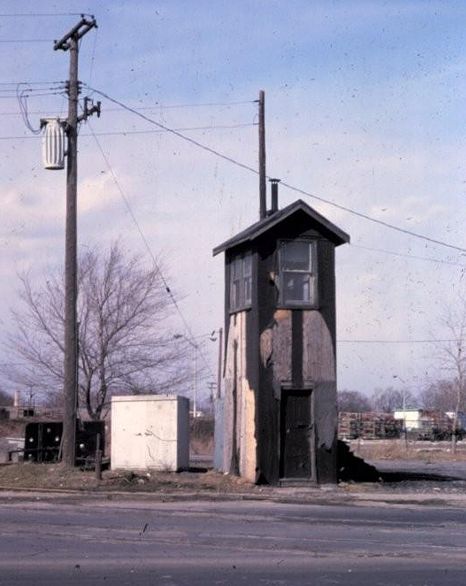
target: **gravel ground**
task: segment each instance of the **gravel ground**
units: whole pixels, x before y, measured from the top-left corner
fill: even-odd
[[[382,482],[374,487],[395,493],[412,493],[425,494],[430,492],[445,494],[466,494],[466,461],[443,461],[428,462],[417,460],[370,460],[369,463],[376,467],[381,475]]]

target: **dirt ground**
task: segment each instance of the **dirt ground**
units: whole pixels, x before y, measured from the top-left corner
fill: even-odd
[[[236,492],[249,492],[256,488],[251,483],[239,478],[204,469],[194,469],[190,471],[176,473],[164,472],[124,472],[107,470],[103,471],[101,482],[96,479],[94,471],[85,471],[78,468],[70,470],[59,464],[51,464],[22,463],[21,464],[0,465],[0,488],[7,488],[64,489],[119,491],[166,492],[193,490],[217,493]]]
[[[165,494],[175,494],[192,491],[208,495],[234,494],[265,495],[272,487],[258,487],[242,479],[212,471],[213,435],[212,421],[195,421],[191,428],[191,470],[179,473],[159,472],[127,472],[104,470],[102,480],[97,482],[94,471],[76,469],[70,470],[59,464],[12,463],[0,465],[0,489],[12,489],[16,488],[103,491],[143,492]],[[422,493],[432,490],[445,493],[452,492],[466,493],[466,441],[459,442],[454,454],[450,442],[430,442],[395,440],[355,440],[348,443],[352,452],[376,467],[380,474],[378,483],[342,483],[339,487],[345,491],[364,490],[375,491],[387,489],[397,493]],[[20,436],[24,428],[12,422],[1,422],[0,436]]]
[[[419,441],[415,441],[411,440],[407,442],[403,439],[395,439],[391,440],[351,440],[348,444],[352,452],[363,459],[371,461],[376,460],[414,460],[424,462],[453,461],[466,461],[466,441],[461,441],[457,443],[455,453],[453,453],[451,442],[445,441],[441,442]]]

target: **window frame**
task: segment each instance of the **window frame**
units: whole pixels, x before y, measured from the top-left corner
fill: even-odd
[[[229,312],[230,314],[249,309],[252,307],[253,262],[253,252],[249,250],[238,254],[232,255],[229,262]],[[238,274],[236,273],[238,261],[241,265]],[[235,283],[238,283],[238,292],[234,291]],[[246,292],[250,294],[246,298]]]
[[[281,239],[278,241],[277,256],[277,268],[278,280],[277,282],[279,295],[278,306],[282,308],[293,309],[315,309],[319,307],[318,276],[318,263],[317,244],[318,240],[315,238],[298,238],[294,239]],[[297,269],[283,269],[282,251],[284,246],[288,243],[296,243],[296,242],[309,244],[310,254],[310,266],[309,270]],[[297,300],[290,301],[284,299],[284,293],[285,289],[284,282],[285,274],[294,273],[302,275],[309,275],[310,291],[310,300]]]

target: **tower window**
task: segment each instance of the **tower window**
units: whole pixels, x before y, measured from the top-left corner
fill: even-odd
[[[251,307],[252,293],[252,256],[250,252],[237,256],[232,259],[230,267],[230,311],[235,311]]]
[[[313,306],[317,305],[316,245],[316,241],[295,240],[297,241],[281,241],[279,251],[280,304],[288,307]]]

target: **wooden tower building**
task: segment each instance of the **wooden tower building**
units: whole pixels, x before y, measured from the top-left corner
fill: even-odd
[[[272,209],[259,221],[214,249],[213,254],[225,253],[225,337],[224,392],[217,405],[215,465],[218,469],[245,477],[253,482],[275,484],[285,481],[337,482],[336,454],[337,450],[336,349],[335,304],[335,247],[349,241],[349,236],[301,200],[278,210],[277,183],[272,182]]]

